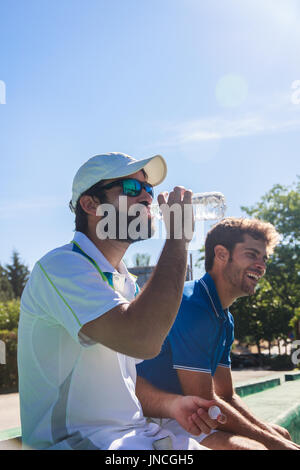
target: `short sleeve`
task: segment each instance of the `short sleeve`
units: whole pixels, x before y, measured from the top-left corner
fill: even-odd
[[[212,369],[211,359],[213,354],[216,327],[212,317],[205,307],[201,308],[187,299],[183,299],[175,322],[169,335],[170,344],[171,344],[173,360],[173,368],[202,372],[211,373]]]
[[[75,340],[79,341],[78,334],[83,325],[99,317],[116,306],[125,303],[129,302],[116,291],[110,287],[108,283],[104,281],[94,266],[84,257],[79,254],[69,251],[62,253],[58,252],[50,257],[43,257],[35,266],[30,281],[29,288],[34,299],[42,308],[44,313],[49,321],[55,321],[64,327]]]

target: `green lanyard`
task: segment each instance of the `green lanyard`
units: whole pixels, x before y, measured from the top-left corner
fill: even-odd
[[[70,242],[73,243],[73,251],[74,251],[81,254],[87,258],[93,265],[96,268],[100,275],[103,280],[108,283],[110,287],[111,287],[115,290],[114,286],[113,285],[113,274],[111,273],[105,273],[100,269],[98,265],[93,258],[92,258],[84,252],[78,243],[73,240]],[[139,292],[139,288],[137,283],[135,282],[136,291],[135,292],[135,297]]]

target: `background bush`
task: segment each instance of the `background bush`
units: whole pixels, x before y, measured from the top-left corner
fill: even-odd
[[[14,299],[4,302],[0,302],[0,340],[5,343],[6,357],[6,364],[0,364],[0,393],[12,392],[16,392],[18,388],[17,352],[17,332],[20,309],[20,299]]]
[[[17,327],[12,330],[0,330],[0,340],[5,343],[6,351],[6,364],[0,364],[0,393],[18,392],[18,380],[17,357]]]
[[[18,327],[19,316],[20,310],[20,300],[18,299],[14,299],[4,302],[0,302],[0,330],[12,330]]]

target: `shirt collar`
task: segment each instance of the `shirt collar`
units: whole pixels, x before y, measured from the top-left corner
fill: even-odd
[[[81,248],[81,249],[97,263],[102,271],[107,272],[116,273],[118,272],[122,274],[129,275],[126,267],[122,260],[118,267],[118,270],[113,267],[105,257],[102,253],[90,239],[84,234],[82,232],[76,231],[73,239]]]
[[[138,291],[136,283],[136,277],[129,273],[125,264],[121,261],[117,270],[110,264],[103,254],[87,236],[81,232],[76,231],[74,236],[73,241],[76,242],[83,252],[87,255],[97,264],[111,286],[128,300],[132,300],[137,295]]]
[[[206,273],[201,279],[206,285],[208,289],[211,299],[213,302],[218,313],[221,317],[226,318],[228,310],[228,309],[223,310],[222,306],[214,281],[209,273]]]

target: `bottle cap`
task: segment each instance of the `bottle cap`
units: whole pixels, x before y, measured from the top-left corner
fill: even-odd
[[[221,411],[219,407],[217,406],[211,406],[208,411],[208,414],[210,418],[215,420],[221,415]]]

